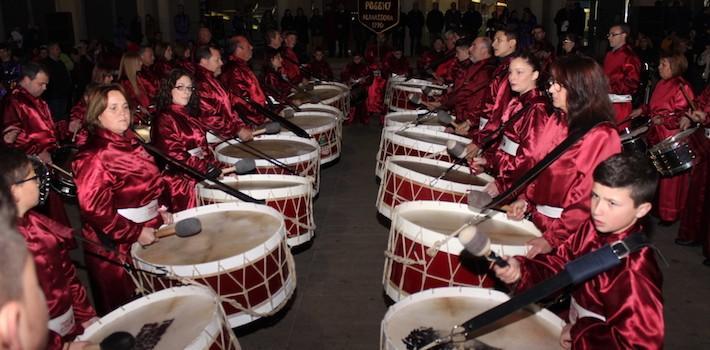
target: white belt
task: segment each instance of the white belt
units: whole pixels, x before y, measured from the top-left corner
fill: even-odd
[[[70,333],[74,328],[75,324],[75,320],[74,316],[73,307],[69,306],[71,307],[63,314],[48,321],[48,329],[58,334],[63,337]]]
[[[135,208],[130,208],[118,209],[118,214],[136,223],[143,223],[148,221],[152,219],[158,215],[158,202],[156,198],[149,203],[143,207]]]
[[[571,302],[569,316],[570,323],[574,324],[579,318],[589,317],[598,319],[606,323],[606,318],[603,316],[586,309],[579,305],[573,297],[571,297]]]
[[[608,94],[609,98],[612,103],[623,103],[632,102],[632,96],[630,95],[626,95]]]
[[[485,126],[488,123],[489,119],[481,117],[480,119],[479,126],[479,130],[482,130]]]
[[[270,100],[271,104],[279,104],[279,103],[273,96],[269,95],[266,97]]]
[[[190,155],[196,157],[200,159],[203,159],[204,157],[204,152],[202,148],[201,147],[197,147],[187,151]]]
[[[508,136],[503,135],[499,147],[499,149],[503,150],[506,153],[512,156],[516,156],[517,155],[517,151],[519,147],[519,144],[514,142],[507,137]]]
[[[705,129],[705,134],[706,138],[710,139],[710,128],[705,128],[704,131]]]
[[[563,208],[549,206],[543,205],[536,205],[536,210],[540,213],[546,216],[555,219],[560,219],[564,210]]]

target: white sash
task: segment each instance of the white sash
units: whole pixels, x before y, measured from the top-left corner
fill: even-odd
[[[135,208],[128,208],[118,209],[118,214],[136,223],[143,223],[148,221],[152,219],[158,215],[158,202],[156,198],[143,207]]]
[[[630,95],[625,95],[609,94],[609,98],[612,103],[623,103],[632,102],[632,96]]]
[[[516,156],[517,155],[517,151],[519,147],[519,144],[514,142],[507,137],[508,136],[503,135],[502,138],[501,142],[498,148],[502,150],[506,153],[512,156]]]
[[[543,205],[536,205],[536,210],[540,213],[546,216],[554,219],[558,219],[562,217],[561,216],[564,210],[563,208],[549,206]]]
[[[200,159],[203,159],[204,157],[204,152],[202,148],[201,147],[197,147],[187,151],[190,155],[196,157]]]
[[[75,320],[74,316],[73,307],[70,307],[66,312],[59,316],[49,320],[48,325],[49,330],[53,331],[63,337],[73,330],[75,325]]]
[[[704,129],[706,138],[710,139],[710,128],[706,128]]]
[[[489,120],[490,119],[486,118],[481,117],[480,119],[479,126],[479,130],[482,130],[488,122]]]
[[[588,317],[595,318],[600,320],[606,323],[606,318],[603,316],[586,309],[579,305],[573,297],[571,297],[571,302],[569,315],[569,319],[572,324],[576,323],[577,320],[581,318]]]

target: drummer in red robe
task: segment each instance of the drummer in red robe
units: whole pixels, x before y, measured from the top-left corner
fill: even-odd
[[[86,125],[91,134],[89,141],[77,154],[72,166],[77,188],[77,195],[86,239],[93,243],[84,245],[86,266],[92,283],[96,308],[99,314],[103,315],[134,298],[134,285],[123,264],[130,264],[130,250],[135,241],[145,246],[154,242],[156,230],[162,223],[172,223],[172,215],[165,209],[169,204],[169,190],[156,165],[153,157],[146,152],[129,129],[131,122],[131,110],[120,86],[114,84],[99,87],[92,96],[87,108]]]
[[[158,85],[160,87],[160,80],[161,80],[167,77],[172,69],[176,68],[175,63],[172,45],[167,43],[156,43],[154,47],[154,53],[156,57],[153,65],[152,70],[155,76],[159,78]]]
[[[646,136],[650,146],[656,145],[663,140],[680,132],[680,124],[681,119],[689,109],[689,104],[683,93],[693,100],[694,95],[686,80],[682,76],[686,69],[688,64],[685,56],[677,54],[661,57],[659,67],[660,80],[655,87],[648,105],[644,105],[632,112],[629,117],[636,117],[642,115],[649,115],[652,121]],[[689,172],[684,172],[671,177],[662,177],[660,181],[657,202],[657,211],[660,219],[668,223],[677,221],[687,199]]]
[[[365,51],[365,60],[369,65],[370,70],[372,73],[372,78],[367,87],[366,112],[361,120],[362,123],[368,125],[371,117],[379,119],[382,123],[384,119],[384,115],[387,111],[387,107],[384,103],[384,97],[388,78],[388,74],[385,70],[385,57],[391,54],[391,49],[386,43],[386,38],[384,33],[378,33],[368,44]]]
[[[611,49],[606,55],[604,61],[604,70],[609,82],[609,97],[613,104],[617,126],[621,129],[628,126],[626,122],[632,110],[632,97],[636,92],[640,84],[640,75],[641,61],[630,46],[626,43],[630,35],[630,27],[625,23],[612,26],[609,30],[607,36]]]
[[[444,39],[438,37],[433,40],[432,44],[431,49],[426,51],[422,54],[421,54],[417,63],[417,71],[420,76],[429,76],[433,71],[431,68],[432,63],[436,62],[443,58],[445,54],[445,48]]]
[[[655,251],[650,247],[645,247],[621,259],[620,265],[594,276],[571,291],[572,296],[568,324],[563,328],[559,344],[565,349],[662,349],[664,340],[664,323],[662,285],[662,275],[655,259]],[[624,239],[637,232],[643,232],[643,228],[639,222],[651,209],[658,175],[643,156],[632,154],[615,155],[602,163],[594,171],[592,192],[582,198],[590,209],[577,227],[573,236],[548,254],[539,255],[533,259],[522,257],[503,257],[510,265],[504,268],[494,267],[497,276],[517,293],[525,291],[562,271],[567,263],[604,246]]]
[[[204,174],[210,174],[223,175],[219,170],[220,166],[208,146],[205,131],[198,121],[199,109],[199,96],[195,90],[194,81],[191,75],[182,69],[176,69],[171,72],[162,85],[156,101],[158,112],[152,125],[151,134],[151,141],[153,145],[174,159]],[[198,205],[195,187],[198,181],[179,169],[168,167],[164,172],[164,177],[168,184],[171,201],[170,212],[178,212]]]
[[[47,104],[40,96],[46,90],[49,79],[47,71],[37,63],[30,62],[23,64],[19,84],[9,95],[4,98],[2,111],[3,131],[3,142],[7,145],[21,150],[27,154],[39,156],[45,162],[51,162],[50,154],[57,148],[57,132]]]
[[[142,84],[149,96],[154,96],[156,95],[160,85],[160,80],[163,78],[162,71],[156,69],[155,64],[156,60],[153,48],[147,45],[142,45],[138,51],[139,56],[142,64],[141,67],[137,74],[139,79],[143,80]]]
[[[70,122],[68,127],[69,135],[65,136],[70,142],[80,148],[85,143],[88,136],[88,131],[83,126],[89,97],[98,86],[113,83],[113,76],[110,69],[100,65],[96,65],[92,72],[92,82],[88,84],[82,97],[72,108],[70,112]]]
[[[220,52],[217,48],[210,46],[202,46],[196,49],[195,56],[198,62],[196,67],[195,78],[197,88],[197,92],[200,98],[200,121],[204,127],[208,128],[208,131],[214,131],[225,137],[238,137],[243,141],[248,141],[252,139],[252,132],[238,116],[233,112],[231,99],[228,92],[224,88],[217,78],[221,73],[222,63]]]
[[[295,85],[298,85],[302,83],[304,79],[300,70],[300,61],[297,54],[295,53],[294,49],[297,43],[297,34],[294,32],[285,32],[284,37],[283,46],[280,51],[283,59],[283,71],[290,82]]]
[[[367,116],[367,112],[365,107],[365,103],[367,99],[367,89],[372,80],[372,73],[368,65],[363,59],[362,53],[354,53],[351,62],[347,64],[341,73],[341,82],[348,85],[351,90],[351,103],[350,110],[346,119],[346,124],[350,124],[357,120],[365,123]]]
[[[443,84],[448,84],[453,83],[456,74],[456,64],[457,60],[455,55],[456,43],[461,37],[454,30],[449,30],[444,34],[446,50],[445,56],[452,56],[436,67],[434,71],[434,79]]]
[[[245,36],[241,35],[236,35],[230,39],[228,47],[230,54],[228,61],[222,68],[222,73],[219,78],[226,90],[230,95],[232,99],[232,105],[236,106],[239,113],[242,118],[246,118],[250,124],[261,125],[266,121],[264,116],[256,111],[253,107],[243,99],[248,97],[250,100],[263,106],[266,106],[266,97],[261,87],[258,79],[248,64],[253,55],[253,46]]]
[[[143,75],[138,73],[143,69],[142,62],[139,55],[134,52],[128,52],[123,55],[120,62],[118,80],[126,93],[128,99],[132,106],[142,112],[136,114],[133,121],[136,123],[149,123],[151,115],[154,111],[154,107],[152,99],[155,94],[154,82]]]
[[[547,253],[569,238],[589,215],[589,199],[592,188],[592,173],[596,166],[609,157],[621,151],[620,139],[613,123],[613,110],[608,97],[608,86],[601,67],[591,58],[574,55],[559,58],[551,67],[551,78],[548,91],[552,96],[553,104],[559,114],[559,124],[549,128],[544,134],[545,142],[556,147],[567,137],[569,131],[577,130],[586,125],[594,125],[590,130],[536,177],[510,206],[508,213],[509,218],[520,220],[526,213],[530,214],[533,222],[543,235],[528,242],[530,246],[528,256],[533,257],[540,253]]]
[[[0,152],[3,165],[0,174],[7,183],[11,184],[11,190],[17,209],[17,230],[24,238],[28,249],[33,256],[39,281],[45,297],[50,319],[48,323],[50,333],[48,349],[63,349],[63,344],[70,341],[82,333],[85,328],[96,320],[96,313],[89,301],[87,292],[79,281],[76,271],[69,255],[70,250],[76,248],[72,229],[61,224],[33,210],[40,200],[39,181],[33,165],[29,158],[19,150],[5,149]]]
[[[411,68],[408,59],[404,57],[402,48],[396,48],[386,54],[382,63],[382,68],[380,76],[375,76],[368,92],[368,111],[371,117],[379,118],[380,125],[384,125],[384,116],[387,112],[387,107],[384,102],[384,96],[388,80],[392,75],[403,76],[411,76]],[[371,96],[378,96],[372,99]]]
[[[683,210],[680,216],[680,224],[677,238],[675,242],[680,245],[692,246],[702,244],[704,259],[703,264],[710,267],[710,218],[707,214],[710,210],[710,88],[709,84],[695,101],[696,110],[688,111],[680,123],[681,129],[691,128],[691,122],[700,124],[698,130],[690,137],[689,144],[694,153],[693,165],[690,170],[688,188],[692,189],[692,195],[689,194]]]
[[[262,78],[261,80],[266,91],[278,101],[287,101],[292,92],[292,86],[286,78],[282,70],[283,64],[283,59],[279,51],[271,50],[265,53],[266,57],[266,61],[262,70]],[[291,101],[297,105],[301,103],[301,101]]]
[[[328,81],[333,81],[334,75],[329,63],[325,60],[325,56],[322,48],[316,48],[313,54],[312,60],[308,64],[308,70],[316,76],[310,78]]]

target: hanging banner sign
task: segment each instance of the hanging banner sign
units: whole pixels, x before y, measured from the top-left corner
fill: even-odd
[[[396,26],[399,22],[400,8],[400,0],[358,0],[358,19],[361,24],[370,30],[376,33],[381,33]]]

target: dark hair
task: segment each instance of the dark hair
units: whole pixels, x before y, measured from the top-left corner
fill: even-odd
[[[581,55],[571,55],[560,57],[552,63],[550,70],[552,79],[567,90],[567,113],[570,129],[575,129],[583,125],[590,125],[602,122],[614,123],[614,111],[608,96],[608,82],[602,68],[594,59]]]
[[[19,150],[7,147],[0,148],[0,159],[2,159],[3,165],[0,171],[0,177],[10,186],[24,179],[29,174],[29,170],[32,163],[26,154]]]
[[[265,35],[266,35],[267,41],[272,40],[276,37],[277,34],[280,35],[280,33],[279,31],[274,29],[271,29],[267,31]]]
[[[43,65],[38,63],[32,62],[27,62],[21,65],[21,71],[20,80],[21,80],[27,77],[31,80],[35,79],[38,73],[42,72],[48,76],[49,74],[47,68]]]
[[[580,51],[581,47],[582,44],[581,39],[578,35],[574,33],[568,32],[563,36],[562,41],[563,43],[566,39],[574,43],[574,46],[571,51],[570,54]]]
[[[630,43],[632,38],[631,27],[626,23],[615,23],[609,28],[615,27],[619,27],[622,33],[625,33],[626,35],[625,41],[627,44]]]
[[[627,152],[612,156],[599,164],[594,171],[593,176],[594,181],[602,185],[613,188],[630,188],[635,207],[647,202],[652,202],[656,192],[659,176],[656,170],[645,156],[631,152]]]
[[[198,63],[203,59],[208,59],[212,56],[211,50],[215,50],[219,52],[221,51],[216,47],[211,45],[203,45],[198,47],[197,47],[194,53],[194,55],[196,63]]]
[[[16,221],[17,214],[17,210],[16,203],[11,192],[11,188],[4,176],[0,176],[0,227],[4,224],[9,226]],[[2,147],[3,151],[8,148]],[[27,174],[23,175],[26,176]]]
[[[524,51],[517,52],[511,55],[512,59],[518,58],[522,59],[531,66],[533,70],[538,72],[538,77],[536,81],[536,88],[543,89],[547,80],[547,76],[543,70],[543,68],[539,58],[534,55],[531,51],[527,50],[522,50]]]
[[[537,29],[541,29],[544,32],[546,32],[543,26],[539,24],[534,25],[531,29],[531,32]]]
[[[22,300],[23,296],[24,283],[23,282],[24,270],[29,260],[29,254],[27,250],[25,241],[19,233],[15,231],[16,211],[15,203],[11,194],[10,186],[0,177],[0,243],[0,266],[3,266],[0,270],[0,307],[11,301],[17,301]]]
[[[503,32],[507,39],[510,40],[516,40],[516,48],[517,46],[518,36],[518,32],[516,28],[514,28],[511,26],[506,26],[496,30],[496,32]]]
[[[188,77],[192,82],[194,87],[196,88],[196,82],[193,76],[188,72],[179,68],[171,70],[167,78],[163,79],[156,99],[156,106],[159,111],[167,110],[172,103],[173,105],[172,94],[172,90],[176,85],[177,81],[184,76]],[[186,107],[191,116],[196,116],[199,112],[199,95],[196,89],[194,90],[191,95]]]
[[[138,54],[139,56],[146,52],[149,48],[152,52],[153,50],[153,48],[149,45],[142,45],[139,47]]]

